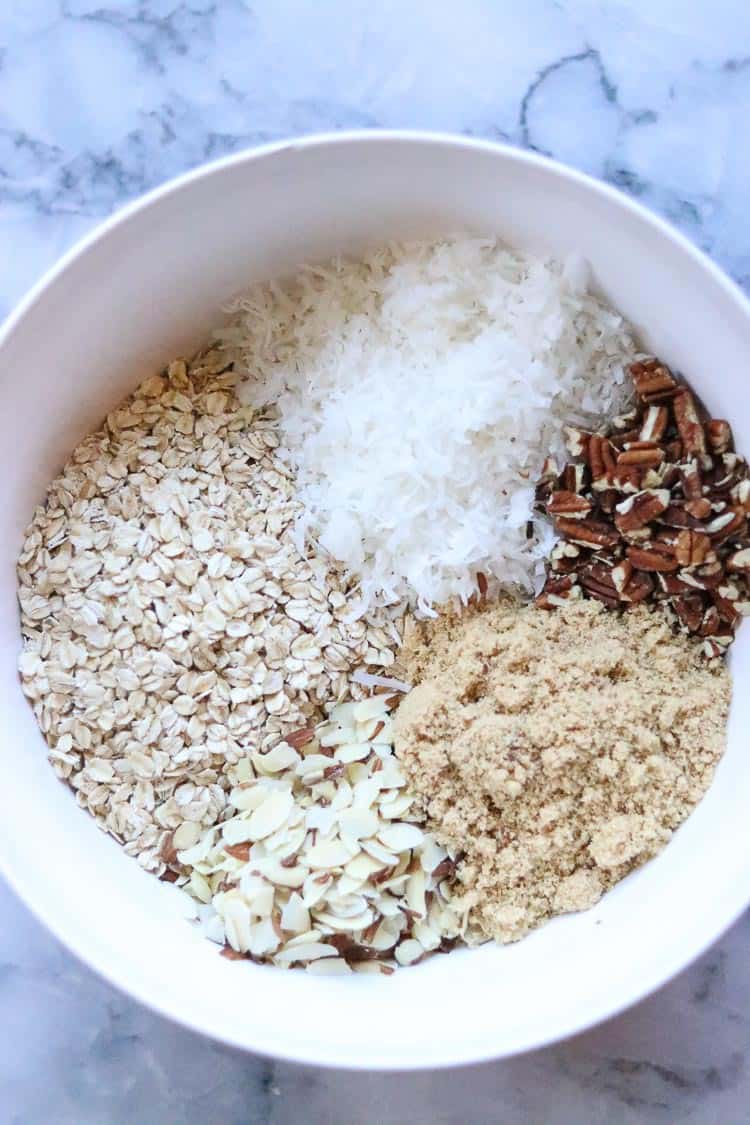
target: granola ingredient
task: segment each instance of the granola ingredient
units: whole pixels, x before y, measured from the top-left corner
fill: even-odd
[[[204,933],[232,954],[285,967],[305,966],[312,971],[343,972],[370,964],[387,973],[397,966],[416,963],[429,953],[449,949],[465,928],[465,909],[452,907],[447,876],[452,870],[451,856],[412,820],[412,798],[405,788],[405,777],[392,752],[391,696],[382,695],[363,701],[335,705],[325,721],[300,744],[291,737],[272,750],[243,758],[228,771],[233,784],[228,801],[234,815],[208,830],[194,846],[177,853],[187,891],[199,902],[198,913]]]
[[[284,446],[297,473],[304,516],[299,527],[360,578],[365,605],[406,602],[425,610],[454,596],[467,600],[475,591],[478,571],[504,585],[532,589],[554,540],[545,522],[528,526],[534,514],[533,482],[548,448],[562,454],[561,426],[572,415],[589,421],[609,415],[624,404],[625,362],[635,354],[625,322],[587,291],[580,264],[546,262],[508,250],[494,239],[458,237],[434,243],[391,244],[358,261],[338,260],[302,271],[289,282],[260,284],[233,305],[231,323],[217,335],[249,377],[238,393],[252,403],[278,402]]]
[[[613,610],[644,601],[661,602],[671,622],[683,632],[701,637],[706,658],[724,656],[744,615],[750,613],[750,535],[747,516],[750,511],[750,470],[745,459],[735,452],[730,424],[726,420],[706,419],[692,393],[657,359],[635,362],[630,369],[636,392],[636,408],[615,420],[605,432],[591,432],[570,426],[567,431],[567,450],[576,459],[559,472],[549,460],[536,494],[563,540],[552,551],[547,578],[538,604],[549,609],[572,597],[594,598]]]
[[[325,559],[299,552],[293,526],[302,511],[289,469],[278,457],[278,426],[269,413],[238,405],[234,391],[236,380],[222,353],[200,355],[190,367],[178,359],[165,374],[151,377],[107,417],[105,425],[81,443],[34,513],[17,567],[24,643],[20,661],[22,683],[47,742],[53,767],[75,790],[78,802],[150,872],[175,874],[175,849],[188,847],[225,814],[231,781],[227,771],[251,752],[271,750],[282,769],[277,742],[315,720],[325,702],[366,695],[349,675],[360,664],[377,671],[390,667],[399,636],[395,623],[376,611],[363,614],[360,596]]]
[[[514,941],[555,914],[588,907],[632,869],[658,853],[704,795],[723,751],[731,686],[725,662],[705,663],[693,638],[673,634],[664,616],[638,605],[622,616],[609,614],[600,602],[564,601],[554,613],[508,601],[417,627],[403,651],[406,675],[418,684],[401,704],[395,720],[396,754],[425,815],[425,825],[442,845],[462,852],[456,875],[465,897],[454,895],[454,905],[470,907],[467,937]]]

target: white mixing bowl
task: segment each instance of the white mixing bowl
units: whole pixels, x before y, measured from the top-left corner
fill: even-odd
[[[493,1058],[539,1046],[603,1020],[662,984],[717,938],[750,901],[750,760],[745,732],[750,716],[750,697],[741,689],[750,661],[750,625],[744,626],[731,658],[736,685],[728,749],[709,794],[660,857],[621,883],[591,911],[555,921],[515,946],[455,952],[388,977],[329,978],[228,962],[176,914],[169,888],[145,873],[79,809],[46,762],[44,742],[20,690],[16,669],[19,634],[14,567],[24,525],[73,446],[140,377],[202,342],[228,297],[253,280],[285,273],[299,263],[389,239],[457,231],[496,232],[510,243],[537,252],[585,254],[602,293],[636,325],[644,344],[687,375],[714,414],[731,418],[740,450],[750,451],[750,305],[719,270],[671,228],[610,188],[534,155],[487,143],[431,135],[362,133],[315,137],[262,148],[210,165],[161,188],[106,222],[47,275],[11,317],[0,338],[0,477],[5,483],[1,510],[0,695],[3,810],[0,819],[0,864],[19,895],[63,942],[115,985],[177,1021],[239,1047],[309,1063],[370,1068],[434,1067]]]

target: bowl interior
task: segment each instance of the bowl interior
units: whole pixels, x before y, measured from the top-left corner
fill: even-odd
[[[295,1059],[331,1065],[413,1067],[455,1063],[506,1054],[549,1041],[603,1018],[657,986],[715,938],[750,899],[750,766],[742,733],[750,719],[748,698],[737,690],[732,710],[729,747],[709,794],[662,855],[622,883],[590,912],[557,920],[516,946],[457,952],[387,978],[325,978],[226,962],[182,920],[172,889],[145,874],[77,808],[46,762],[43,742],[15,675],[19,641],[13,565],[30,511],[74,445],[142,375],[202,342],[227,298],[251,280],[286,272],[301,262],[399,237],[417,237],[465,229],[496,233],[518,247],[561,255],[576,250],[589,258],[599,290],[634,323],[645,345],[685,372],[714,414],[731,418],[740,450],[750,451],[750,316],[741,297],[711,265],[658,222],[614,193],[538,158],[480,143],[376,134],[288,144],[221,163],[156,194],[107,225],[42,286],[13,319],[0,343],[0,464],[5,496],[0,519],[0,705],[4,734],[0,748],[6,797],[0,825],[0,864],[23,898],[79,955],[119,985],[173,1017],[234,1044]],[[742,632],[731,659],[736,682],[742,685],[750,660],[750,630]]]

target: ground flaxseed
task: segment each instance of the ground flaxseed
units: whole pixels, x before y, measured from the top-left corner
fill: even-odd
[[[640,606],[619,617],[593,602],[570,603],[552,612],[506,600],[459,617],[445,617],[418,628],[401,654],[409,677],[418,685],[403,701],[396,718],[396,749],[412,788],[420,795],[429,828],[442,843],[465,853],[456,873],[471,905],[470,924],[474,939],[517,940],[553,915],[588,907],[632,869],[658,853],[704,795],[723,751],[732,680],[724,663],[706,666],[693,639],[673,635],[663,616]]]

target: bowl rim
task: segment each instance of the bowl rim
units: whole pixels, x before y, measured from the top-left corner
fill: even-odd
[[[580,1017],[571,1018],[541,1037],[530,1032],[511,1048],[498,1049],[455,1046],[438,1051],[427,1066],[421,1060],[394,1065],[391,1055],[372,1053],[364,1062],[334,1059],[318,1046],[288,1051],[282,1042],[251,1043],[216,1026],[208,1026],[147,993],[144,986],[124,982],[104,956],[87,951],[84,941],[62,915],[52,915],[32,890],[25,889],[22,872],[0,853],[0,872],[18,898],[65,948],[118,991],[133,998],[152,1011],[193,1032],[230,1047],[280,1061],[356,1071],[408,1072],[464,1066],[508,1058],[549,1046],[586,1031],[634,1006],[674,978],[723,936],[750,904],[750,882],[745,889],[739,882],[733,899],[729,899],[721,916],[704,914],[692,929],[687,950],[681,946],[676,964],[666,971],[654,969],[635,993],[600,1001]],[[625,209],[687,254],[750,322],[750,300],[724,270],[673,225],[619,189],[537,151],[519,148],[511,144],[444,131],[405,129],[353,129],[279,139],[204,163],[167,181],[117,209],[72,245],[31,287],[0,324],[0,350],[47,289],[92,248],[116,229],[156,203],[228,168],[268,160],[286,152],[363,143],[373,145],[399,143],[491,153],[569,181]]]

